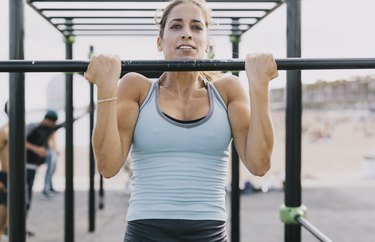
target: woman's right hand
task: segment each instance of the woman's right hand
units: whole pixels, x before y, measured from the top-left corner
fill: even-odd
[[[92,83],[96,84],[98,88],[102,92],[110,94],[114,92],[117,87],[117,83],[120,78],[121,72],[121,61],[117,55],[104,55],[102,54],[98,55],[94,54],[91,58],[90,62],[86,71],[84,74],[85,78]]]

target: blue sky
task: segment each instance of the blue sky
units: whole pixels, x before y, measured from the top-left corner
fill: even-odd
[[[311,58],[375,57],[375,47],[374,20],[375,1],[371,0],[302,0],[302,57]],[[74,59],[81,60],[87,59],[88,50],[90,45],[94,45],[96,52],[117,54],[123,59],[161,59],[162,55],[156,50],[156,38],[150,37],[77,37],[74,48]],[[32,60],[62,60],[65,56],[65,48],[61,34],[57,31],[29,7],[25,5],[25,59]],[[243,36],[240,48],[240,58],[244,57],[247,52],[272,52],[276,58],[286,58],[286,8],[285,4],[265,19]],[[26,109],[30,110],[46,108],[46,95],[48,83],[53,79],[62,79],[61,74],[53,73],[35,73],[26,75]],[[342,78],[349,79],[355,76],[375,74],[375,70],[321,70],[319,71],[302,71],[303,83],[311,83],[320,79],[331,81]],[[8,60],[9,30],[8,0],[0,0],[0,60]],[[82,107],[88,104],[88,89],[86,81],[79,77],[75,78],[75,107]],[[215,37],[216,59],[231,59],[231,45],[227,37]],[[0,72],[0,106],[8,99],[8,74]],[[285,72],[281,70],[279,79],[272,81],[271,87],[285,86]],[[60,91],[64,84],[57,80],[56,88]]]

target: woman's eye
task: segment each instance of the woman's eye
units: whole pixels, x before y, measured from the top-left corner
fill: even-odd
[[[204,28],[200,27],[202,26],[196,25],[192,27],[193,29],[197,30],[201,30]]]
[[[175,24],[177,25],[173,25],[172,24],[171,29],[180,29],[181,27],[181,25]]]

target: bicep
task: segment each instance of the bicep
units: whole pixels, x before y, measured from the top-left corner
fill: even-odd
[[[129,150],[132,142],[134,130],[138,116],[139,110],[138,104],[135,100],[127,99],[129,100],[124,100],[119,103],[117,110],[117,119],[118,129],[122,147],[122,150]],[[124,156],[124,160],[127,156],[127,152]]]
[[[233,138],[234,143],[237,151],[241,159],[244,160],[247,140],[249,130],[250,116],[250,109],[249,98],[245,91],[243,90],[242,86],[234,86],[234,88],[231,88],[228,97],[228,114],[231,126]]]
[[[117,95],[118,95],[117,114],[117,119],[118,129],[121,141],[122,149],[128,151],[130,148],[133,139],[133,135],[136,124],[138,117],[141,103],[142,99],[146,94],[148,90],[149,84],[144,77],[137,75],[131,74],[127,76],[120,82]],[[124,160],[127,156],[127,152],[124,153]]]

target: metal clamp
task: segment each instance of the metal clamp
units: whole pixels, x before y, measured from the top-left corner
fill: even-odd
[[[281,221],[285,224],[299,224],[299,222],[297,220],[298,217],[303,216],[301,217],[306,217],[306,213],[307,207],[304,205],[299,206],[301,207],[288,207],[284,204],[280,206],[280,208],[279,212]]]

